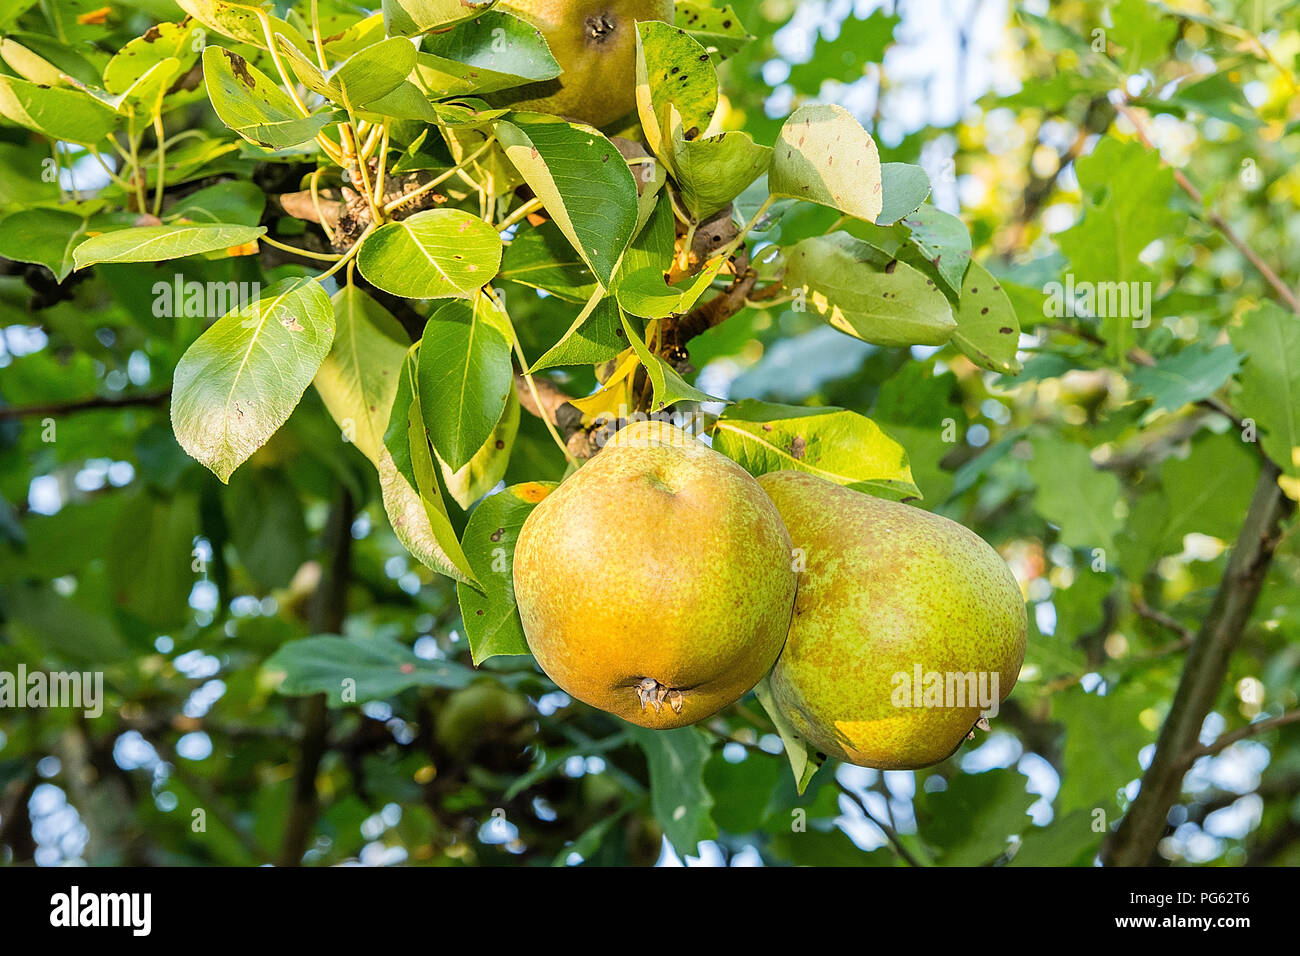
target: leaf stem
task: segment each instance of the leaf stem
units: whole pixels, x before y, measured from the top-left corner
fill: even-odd
[[[271,246],[294,254],[323,261],[336,262],[343,258],[343,254],[326,254],[304,249],[280,242],[263,234],[258,240]]]
[[[477,150],[456,166],[446,171],[413,191],[395,199],[384,206],[384,212],[388,213],[428,192],[457,174],[461,166],[477,159],[495,143],[495,136],[490,138]]]

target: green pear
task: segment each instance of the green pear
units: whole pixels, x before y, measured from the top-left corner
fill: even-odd
[[[516,15],[539,28],[563,72],[560,78],[520,88],[516,93],[524,98],[508,102],[515,109],[550,113],[598,127],[612,123],[635,110],[636,64],[636,20],[673,22],[674,0],[508,0],[497,8]]]
[[[736,464],[684,432],[664,423],[642,420],[619,431],[596,457],[567,479],[529,514],[518,536],[514,558],[514,590],[529,647],[543,671],[570,696],[647,728],[668,729],[700,721],[743,696],[764,676],[777,658],[789,627],[796,586],[790,539],[778,513],[755,479]]]
[[[847,489],[806,473],[776,472],[759,478],[791,532],[800,569],[797,601],[787,643],[771,674],[771,689],[778,706],[794,728],[824,754],[855,764],[882,769],[916,769],[950,757],[984,712],[993,712],[1014,686],[1025,653],[1027,624],[1024,600],[1016,580],[997,552],[970,530],[942,516]]]

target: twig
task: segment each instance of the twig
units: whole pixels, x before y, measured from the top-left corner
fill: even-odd
[[[897,854],[910,866],[917,867],[923,866],[905,847],[896,831],[888,824],[876,818],[871,812],[862,798],[837,779],[835,783],[840,791],[854,802],[869,821],[883,833]]]
[[[97,396],[85,399],[61,403],[47,403],[23,406],[0,407],[0,420],[33,417],[59,416],[89,410],[108,409],[163,405],[170,399],[171,389],[163,391],[118,397]]]
[[[1300,710],[1294,710],[1274,717],[1252,723],[1235,731],[1221,735],[1209,744],[1194,749],[1185,758],[1189,764],[1203,757],[1216,755],[1237,742],[1295,722],[1300,721]]]

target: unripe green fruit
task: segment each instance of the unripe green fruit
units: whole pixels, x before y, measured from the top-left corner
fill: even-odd
[[[557,79],[527,86],[511,93],[522,98],[508,103],[515,109],[550,113],[598,127],[614,122],[635,109],[636,63],[636,21],[656,20],[673,22],[673,0],[510,0],[497,7],[538,26],[564,73]]]
[[[1026,648],[1027,621],[1023,597],[1014,576],[996,551],[970,530],[944,517],[847,489],[805,473],[777,472],[758,479],[777,506],[804,560],[791,630],[770,679],[777,705],[797,731],[823,753],[855,764],[882,769],[916,769],[951,756],[987,706],[996,707],[1015,685]],[[943,678],[938,694],[933,674]]]

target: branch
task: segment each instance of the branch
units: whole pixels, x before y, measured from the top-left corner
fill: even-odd
[[[171,389],[154,393],[144,393],[119,397],[110,397],[98,396],[69,402],[7,407],[0,408],[0,420],[33,417],[39,418],[50,416],[56,417],[81,411],[146,406],[160,406],[166,404],[171,395]]]
[[[316,778],[327,747],[329,716],[325,695],[321,692],[304,701],[304,729],[297,772],[280,855],[280,866],[300,866],[319,813],[319,797],[316,787]],[[310,623],[313,633],[341,633],[346,610],[346,597],[351,569],[351,528],[355,515],[355,507],[349,492],[341,486],[326,525],[324,548],[329,563],[320,578],[310,612]]]
[[[1270,462],[1263,467],[1242,529],[1237,539],[1211,609],[1188,654],[1187,661],[1169,713],[1162,728],[1153,759],[1141,780],[1141,790],[1103,849],[1103,863],[1113,866],[1144,866],[1149,861],[1165,829],[1168,813],[1180,794],[1184,776],[1198,752],[1199,733],[1226,677],[1229,659],[1254,608],[1277,543],[1281,523],[1292,507],[1276,482],[1281,472]]]
[[[1238,730],[1222,735],[1209,744],[1198,748],[1188,755],[1189,764],[1202,757],[1216,755],[1239,741],[1264,733],[1282,726],[1300,721],[1300,710],[1283,713],[1274,717],[1252,723]]]

